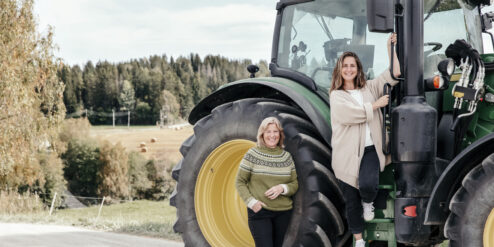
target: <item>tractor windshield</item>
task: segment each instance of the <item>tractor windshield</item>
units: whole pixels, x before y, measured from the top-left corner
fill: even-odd
[[[482,39],[480,27],[480,21],[477,9],[462,3],[461,5],[455,0],[442,0],[437,2],[433,1],[425,2],[424,21],[424,78],[432,77],[437,70],[437,65],[441,60],[446,58],[445,53],[446,48],[456,40],[461,39],[467,40],[475,48],[482,53]]]
[[[284,9],[280,31],[277,62],[278,66],[301,72],[314,80],[319,88],[327,90],[330,86],[332,71],[338,58],[342,52],[350,50],[358,54],[363,64],[364,69],[370,79],[374,77],[374,73],[381,73],[388,65],[388,61],[386,49],[387,34],[371,33],[367,32],[366,7],[366,0],[335,0],[331,1],[317,0],[316,1],[289,6]]]
[[[373,33],[368,31],[366,13],[366,0],[316,0],[315,1],[287,6],[283,11],[279,34],[276,64],[281,67],[302,73],[313,80],[321,91],[327,91],[330,86],[332,73],[338,57],[345,51],[352,51],[358,54],[362,62],[367,78],[371,79],[383,72],[390,65],[386,47],[386,42],[389,34]],[[467,31],[465,21],[468,17],[457,2],[452,0],[432,1],[426,0],[424,4],[424,67],[425,77],[432,75],[437,69],[438,62],[445,57],[444,52],[448,45],[458,39],[467,39],[472,37]],[[473,10],[470,14],[475,15]]]

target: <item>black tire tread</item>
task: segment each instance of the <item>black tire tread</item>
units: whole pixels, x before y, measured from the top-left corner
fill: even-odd
[[[344,208],[342,202],[342,196],[331,168],[331,149],[324,144],[324,140],[302,111],[282,101],[256,98],[257,99],[244,99],[223,104],[215,108],[210,115],[204,117],[194,125],[194,134],[182,144],[180,151],[184,157],[172,171],[172,178],[178,181],[177,186],[182,183],[187,183],[187,178],[181,181],[182,172],[186,167],[187,154],[196,152],[199,141],[204,137],[210,138],[212,143],[229,141],[224,137],[209,130],[215,128],[217,124],[240,112],[250,114],[242,118],[265,116],[275,116],[282,122],[285,133],[289,133],[291,143],[296,143],[289,151],[295,158],[305,158],[294,161],[297,163],[297,174],[317,181],[318,187],[325,188],[319,192],[308,191],[304,192],[303,198],[298,198],[299,202],[298,206],[302,207],[304,214],[311,211],[318,211],[325,212],[326,218],[318,217],[302,222],[303,227],[297,228],[298,236],[293,245],[302,246],[314,246],[314,244],[299,242],[315,232],[306,230],[319,229],[317,234],[322,246],[332,246],[327,243],[338,246],[348,245],[351,241],[347,235],[345,222],[342,217]],[[181,232],[186,246],[207,246],[203,239],[197,224],[194,213],[190,209],[184,209],[185,198],[191,196],[190,191],[181,196],[180,189],[176,189],[169,200],[171,205],[177,207],[177,221],[174,226],[174,230]],[[237,131],[245,131],[242,122],[238,122]],[[300,165],[306,166],[303,172],[299,170]],[[310,160],[306,157],[316,157]],[[302,194],[297,192],[296,197]],[[300,155],[294,155],[293,151]],[[184,210],[189,210],[187,214]]]
[[[316,227],[315,234],[323,247],[324,246],[332,247],[332,245],[328,237],[325,233],[323,229],[318,225],[316,223]]]
[[[494,195],[494,190],[491,186],[494,181],[494,153],[484,159],[482,163],[472,169],[465,177],[462,182],[462,186],[457,191],[452,198],[450,202],[449,208],[451,212],[445,224],[444,232],[446,237],[450,239],[450,246],[454,247],[459,246],[482,246],[483,222],[484,224],[482,212],[487,212],[485,218],[494,206],[492,199]],[[473,220],[472,217],[478,217]]]
[[[173,179],[177,181],[178,181],[181,168],[182,168],[183,159],[181,159],[173,168],[171,174]]]
[[[337,231],[333,233],[337,235],[342,235],[344,232],[344,223],[338,211],[332,202],[323,194],[322,193],[318,193],[318,200],[314,203],[311,205],[320,205],[326,212],[327,217],[329,217],[331,222],[332,221],[335,225],[335,229]]]

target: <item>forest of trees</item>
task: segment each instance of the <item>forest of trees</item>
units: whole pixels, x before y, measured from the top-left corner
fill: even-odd
[[[91,124],[112,124],[112,119],[111,115],[112,111],[121,112],[121,118],[117,118],[117,124],[127,124],[127,116],[126,111],[130,111],[131,117],[131,124],[155,124],[159,119],[161,110],[168,117],[164,120],[186,119],[193,107],[203,98],[223,84],[248,77],[247,66],[253,63],[249,60],[232,60],[224,57],[208,55],[203,60],[196,54],[191,54],[187,57],[181,56],[177,58],[156,55],[115,64],[104,61],[94,64],[89,60],[82,69],[79,65],[61,67],[58,71],[58,76],[65,85],[64,101],[68,117],[75,117],[84,116],[87,110]],[[260,68],[260,72],[255,76],[267,76],[269,72],[265,61],[261,61],[257,64]]]

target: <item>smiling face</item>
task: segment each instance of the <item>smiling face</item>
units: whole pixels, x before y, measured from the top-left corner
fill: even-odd
[[[265,145],[269,148],[274,148],[278,145],[280,138],[280,132],[276,125],[274,124],[269,124],[263,134],[263,138]]]
[[[342,77],[345,82],[352,82],[352,84],[357,76],[358,70],[357,63],[354,57],[348,56],[349,57],[345,57],[343,61],[341,73]]]

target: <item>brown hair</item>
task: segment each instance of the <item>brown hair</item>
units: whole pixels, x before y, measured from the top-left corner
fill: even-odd
[[[330,92],[334,90],[339,90],[343,89],[344,82],[342,77],[341,72],[343,66],[343,62],[346,57],[352,57],[355,59],[357,66],[357,75],[355,79],[354,78],[354,83],[355,89],[359,89],[365,87],[366,84],[365,75],[363,71],[363,67],[361,62],[357,55],[353,52],[347,51],[342,54],[338,59],[337,63],[333,71],[332,78],[332,84],[330,90]]]
[[[284,144],[283,143],[285,138],[282,126],[280,122],[277,118],[273,117],[268,117],[263,120],[260,125],[258,130],[257,137],[257,146],[260,147],[266,147],[266,145],[264,141],[264,133],[268,127],[269,124],[274,124],[277,128],[279,130],[280,136],[277,146],[284,148]]]

